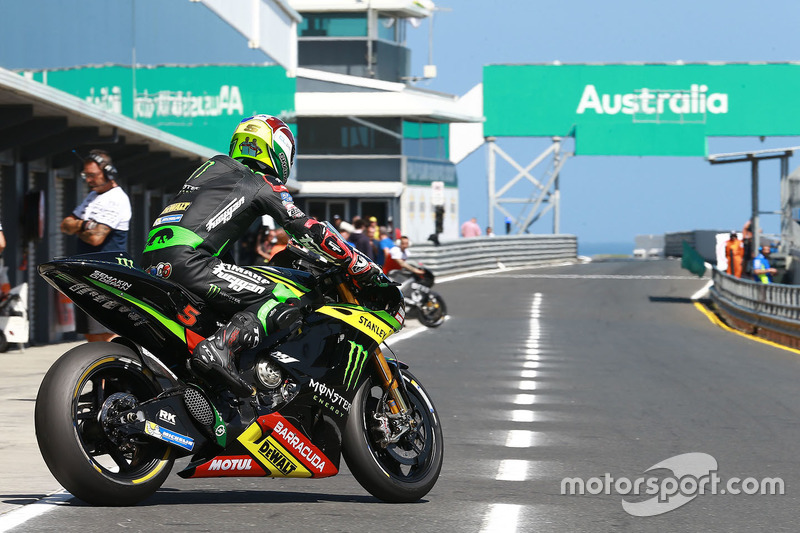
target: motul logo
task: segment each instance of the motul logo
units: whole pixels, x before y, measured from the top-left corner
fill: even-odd
[[[223,460],[217,459],[212,461],[207,470],[232,471],[247,471],[251,469],[252,463],[252,459],[227,459]]]

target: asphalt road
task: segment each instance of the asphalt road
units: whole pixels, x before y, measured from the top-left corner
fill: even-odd
[[[134,508],[92,508],[74,500],[58,504],[50,511],[25,522],[12,531],[106,531],[111,530],[244,531],[277,529],[295,531],[603,531],[796,531],[800,461],[796,450],[800,435],[800,360],[796,354],[743,338],[714,326],[687,299],[707,282],[690,276],[673,261],[652,262],[607,262],[502,272],[440,284],[437,289],[447,301],[451,318],[440,328],[426,331],[393,345],[429,391],[442,417],[446,448],[444,469],[437,485],[421,503],[401,505],[384,505],[367,494],[345,469],[338,477],[320,480],[227,479],[183,480],[173,474],[156,495]],[[752,478],[750,490],[767,478],[781,478],[784,495],[700,494],[695,490],[711,460],[722,487],[733,478]],[[664,497],[661,503],[623,483],[650,478],[659,483],[686,482],[683,496]],[[562,495],[562,480],[577,477],[600,494]],[[647,470],[665,460],[669,469]],[[623,508],[623,500],[644,505]]]

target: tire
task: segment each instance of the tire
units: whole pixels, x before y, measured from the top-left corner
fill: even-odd
[[[165,443],[146,441],[116,444],[99,421],[101,408],[112,393],[124,393],[129,398],[134,397],[137,403],[156,396],[161,388],[146,374],[138,357],[131,349],[117,343],[95,342],[81,345],[67,352],[58,359],[47,373],[40,387],[35,406],[35,429],[40,451],[51,473],[65,489],[78,498],[92,505],[109,506],[122,506],[133,505],[152,495],[162,484],[170,473],[174,460],[169,446]]]
[[[382,448],[377,439],[376,422],[373,415],[379,407],[387,408],[382,401],[383,389],[375,385],[373,376],[367,379],[355,396],[343,438],[343,457],[356,480],[371,494],[384,502],[399,503],[415,502],[425,496],[435,485],[442,467],[444,446],[439,417],[427,393],[419,382],[410,373],[404,372],[403,377],[409,394],[407,400],[417,427],[404,435],[397,443]]]
[[[444,323],[447,312],[446,304],[442,298],[438,293],[431,291],[428,295],[427,301],[418,307],[417,317],[422,324],[429,328],[438,327]]]

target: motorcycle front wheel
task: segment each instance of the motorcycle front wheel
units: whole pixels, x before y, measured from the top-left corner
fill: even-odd
[[[447,313],[447,309],[444,301],[440,295],[434,291],[430,291],[426,301],[419,305],[417,316],[423,325],[430,328],[437,327],[443,324]]]
[[[367,379],[357,393],[353,401],[343,440],[342,454],[351,472],[359,483],[376,498],[387,502],[398,503],[415,502],[427,494],[436,483],[442,466],[444,446],[439,417],[428,394],[416,378],[408,372],[403,372],[403,377],[408,393],[407,399],[412,426],[397,442],[386,445],[380,442],[386,436],[379,428],[386,420],[391,426],[392,422],[386,415],[388,408],[384,392],[373,377]]]
[[[89,504],[105,506],[120,506],[133,505],[150,496],[160,487],[169,474],[174,460],[167,444],[141,439],[130,439],[114,434],[113,428],[104,424],[106,415],[115,409],[125,410],[157,395],[161,388],[148,376],[134,351],[117,343],[95,342],[81,345],[63,354],[47,373],[40,387],[35,406],[35,429],[40,450],[47,466],[58,482],[73,495]]]

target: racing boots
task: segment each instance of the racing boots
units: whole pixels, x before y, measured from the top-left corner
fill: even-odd
[[[250,312],[239,312],[232,317],[229,323],[222,327],[213,335],[197,344],[189,361],[189,369],[197,375],[213,383],[223,383],[237,396],[251,396],[255,390],[239,374],[235,360],[237,355],[243,350],[253,348],[259,344],[261,328],[255,315]]]

